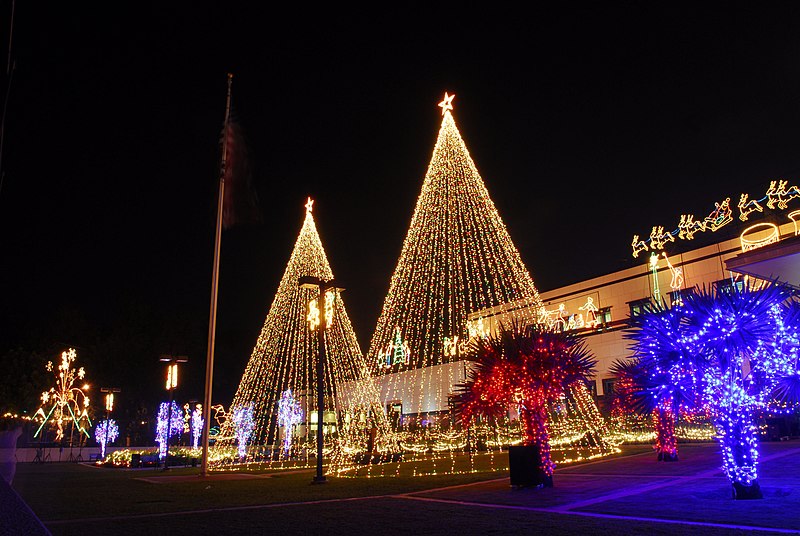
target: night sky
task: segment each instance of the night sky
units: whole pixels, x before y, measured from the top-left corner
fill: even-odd
[[[17,346],[46,350],[76,345],[93,382],[121,386],[125,392],[161,397],[159,352],[188,354],[181,397],[202,399],[213,248],[220,133],[224,116],[227,72],[233,72],[233,103],[249,146],[262,223],[224,231],[221,261],[214,402],[229,404],[271,303],[303,221],[306,197],[313,196],[316,222],[363,352],[367,350],[418,196],[440,125],[443,92],[455,93],[454,118],[487,187],[540,292],[635,265],[629,250],[634,232],[646,237],[654,224],[673,230],[683,212],[703,217],[725,196],[761,198],[771,179],[800,180],[800,10],[791,3],[731,3],[654,7],[640,3],[536,9],[525,15],[512,9],[467,13],[453,3],[432,7],[396,6],[379,16],[372,11],[277,11],[224,2],[203,10],[187,2],[47,6],[17,1],[11,50],[15,67],[8,97],[0,196],[0,355]],[[161,344],[107,354],[131,333],[147,332]],[[11,1],[2,0],[2,66],[5,73]]]

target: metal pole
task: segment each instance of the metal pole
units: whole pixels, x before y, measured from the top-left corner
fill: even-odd
[[[168,406],[167,417],[167,432],[165,440],[166,442],[166,449],[164,462],[164,466],[163,470],[168,470],[169,443],[171,428],[172,407],[174,394],[174,389],[170,387],[170,401]]]
[[[2,115],[0,119],[0,192],[2,192],[4,177],[4,173],[2,164],[3,158],[4,137],[5,123],[7,111],[14,71],[14,63],[12,60],[12,43],[14,19],[15,7],[15,0],[12,0],[9,33],[7,68],[6,75],[8,79],[4,101]]]
[[[105,442],[102,454],[105,462],[106,455],[106,449],[108,445],[108,438],[110,422],[110,413],[113,408],[113,403],[114,393],[122,391],[118,388],[101,387],[100,391],[106,394],[105,398],[106,416]]]
[[[210,422],[211,396],[213,375],[218,283],[220,250],[222,230],[224,192],[227,152],[227,132],[230,113],[232,74],[228,72],[227,79],[227,94],[223,138],[223,146],[220,170],[214,256],[212,276],[212,283],[211,300],[209,316],[209,325],[206,368],[203,412],[204,416],[203,433],[203,443],[201,469],[201,476],[208,476],[208,457]]]
[[[105,460],[105,452],[107,447],[108,435],[109,430],[108,429],[110,424],[109,415],[110,417],[110,412],[107,406],[106,417],[105,438],[105,440],[103,448],[103,457]]]
[[[12,52],[13,24],[14,20],[15,6],[15,0],[12,0],[10,21],[9,32],[8,58],[7,61],[7,75],[11,74],[12,64]]]
[[[325,284],[320,281],[319,290],[318,306],[320,311],[320,322],[318,328],[318,358],[316,370],[317,378],[317,402],[318,406],[316,475],[312,483],[318,484],[326,482],[326,478],[323,473],[323,430],[324,408],[324,364],[326,357],[325,337],[324,333],[327,326],[326,310],[324,301],[325,297]]]

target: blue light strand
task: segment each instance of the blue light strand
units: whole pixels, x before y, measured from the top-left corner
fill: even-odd
[[[176,402],[172,401],[170,410],[170,403],[166,402],[162,402],[159,408],[156,431],[156,442],[159,443],[159,457],[162,461],[166,455],[167,445],[169,438],[166,436],[169,430],[169,437],[180,435],[183,429],[183,412],[178,406]],[[167,417],[172,418],[168,426]]]
[[[101,447],[101,457],[105,459],[106,443],[113,443],[119,436],[119,429],[114,419],[100,421],[95,428],[95,439]]]
[[[240,459],[245,460],[247,453],[247,442],[255,427],[253,416],[253,409],[252,405],[237,407],[233,413],[232,418],[235,428],[238,445],[237,451]]]

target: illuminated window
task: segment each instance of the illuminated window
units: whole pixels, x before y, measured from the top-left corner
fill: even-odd
[[[395,431],[399,429],[402,424],[402,402],[392,402],[387,405],[387,414],[390,426]]]
[[[739,292],[744,292],[744,280],[733,280],[728,278],[714,282],[715,289],[718,294],[731,294],[735,288]]]
[[[630,309],[630,317],[636,317],[641,315],[647,312],[652,312],[654,307],[652,302],[650,298],[645,298],[638,300],[628,302]]]
[[[670,301],[670,306],[673,307],[682,303],[686,298],[694,293],[694,289],[683,289],[674,291],[667,293]]]
[[[616,382],[616,378],[606,378],[602,380],[603,392],[604,396],[611,396],[614,392],[614,386]]]
[[[597,315],[598,324],[603,327],[607,327],[612,321],[611,306],[603,307],[598,310]]]

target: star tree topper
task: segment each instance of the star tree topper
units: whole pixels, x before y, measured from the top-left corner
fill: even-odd
[[[305,205],[306,210],[307,208],[307,213],[311,213],[313,208],[313,202],[314,202],[312,198],[308,197],[307,203]]]
[[[437,105],[442,108],[442,116],[449,110],[453,110],[452,100],[456,95],[449,95],[445,91],[444,100]]]

